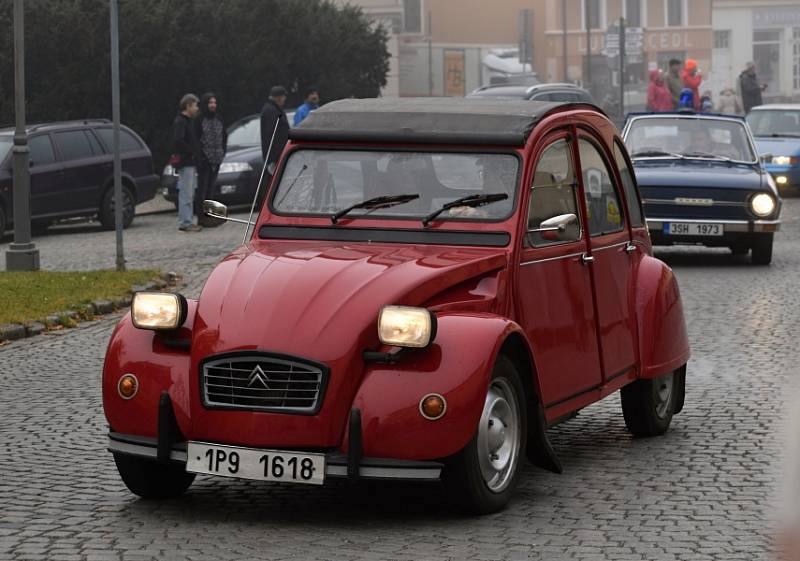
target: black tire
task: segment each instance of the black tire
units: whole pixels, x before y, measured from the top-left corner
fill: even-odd
[[[466,447],[445,462],[443,481],[451,501],[464,511],[471,514],[487,514],[497,512],[505,508],[513,494],[521,473],[521,465],[526,455],[525,449],[527,441],[527,415],[525,393],[517,370],[512,361],[506,357],[501,355],[496,362],[490,386],[487,390],[487,398],[481,418],[480,424],[487,422],[487,406],[489,402],[489,391],[501,386],[512,393],[518,415],[518,428],[516,432],[520,438],[515,451],[510,454],[510,464],[506,475],[498,474],[503,483],[495,490],[491,489],[483,474],[479,453],[483,443],[489,442],[486,435],[495,424],[488,422],[486,431],[481,433],[480,426]],[[509,425],[503,423],[502,435]]]
[[[752,248],[751,262],[756,265],[769,265],[772,259],[774,235],[770,233],[768,234],[760,234],[755,237]]]
[[[119,473],[124,483],[131,492],[144,499],[164,499],[175,498],[183,495],[195,479],[195,474],[186,472],[182,466],[176,464],[165,465],[152,460],[125,455],[114,454],[114,459]]]
[[[114,190],[111,185],[104,194],[99,212],[99,219],[103,228],[107,230],[115,230]],[[129,186],[122,184],[123,206],[123,228],[128,228],[133,221],[135,214],[136,199]]]
[[[680,390],[675,373],[671,373],[656,379],[645,380],[640,379],[622,388],[621,393],[621,402],[626,426],[633,435],[639,437],[649,437],[662,435],[668,430],[675,411],[677,397]]]

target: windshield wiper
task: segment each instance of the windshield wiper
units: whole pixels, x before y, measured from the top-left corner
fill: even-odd
[[[332,223],[336,224],[340,219],[353,210],[366,208],[371,210],[391,207],[397,205],[406,203],[419,198],[420,194],[402,194],[404,195],[384,196],[378,196],[355,204],[340,210],[333,214],[330,218]]]
[[[647,157],[657,157],[666,156],[679,159],[682,159],[684,156],[680,154],[676,153],[669,152],[657,150],[645,150],[638,152],[634,152],[631,156],[632,158]]]
[[[696,158],[711,159],[729,162],[733,162],[733,159],[729,157],[710,153],[697,151],[698,152],[683,153],[682,156],[689,158]]]
[[[441,206],[440,208],[423,218],[422,222],[425,227],[441,214],[446,211],[456,207],[462,206],[473,207],[473,208],[483,206],[498,201],[508,199],[508,194],[504,193],[498,193],[494,194],[479,194],[466,196],[452,201]]]

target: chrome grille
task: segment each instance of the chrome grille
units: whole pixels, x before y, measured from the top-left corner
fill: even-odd
[[[317,411],[324,380],[324,370],[314,364],[266,355],[248,355],[212,360],[205,363],[202,368],[202,392],[204,405],[215,407],[305,413]]]

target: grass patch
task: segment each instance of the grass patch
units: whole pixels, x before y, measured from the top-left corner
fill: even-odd
[[[82,272],[52,272],[48,271],[28,272],[0,272],[0,324],[11,323],[25,323],[33,321],[43,321],[46,316],[69,310],[84,311],[86,305],[97,299],[113,299],[125,296],[133,285],[144,284],[158,276],[159,272],[155,270],[136,270],[121,272],[109,270]]]

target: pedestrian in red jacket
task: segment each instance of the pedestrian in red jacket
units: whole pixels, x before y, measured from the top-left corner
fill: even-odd
[[[655,112],[660,112],[671,111],[673,108],[672,96],[670,91],[663,78],[662,72],[657,69],[650,71],[650,81],[647,93],[647,105],[649,110]]]
[[[701,74],[698,68],[697,61],[692,59],[688,59],[685,64],[685,67],[681,77],[685,88],[692,90],[693,96],[693,102],[695,111],[699,111],[701,106],[700,101],[699,87],[703,79]]]

